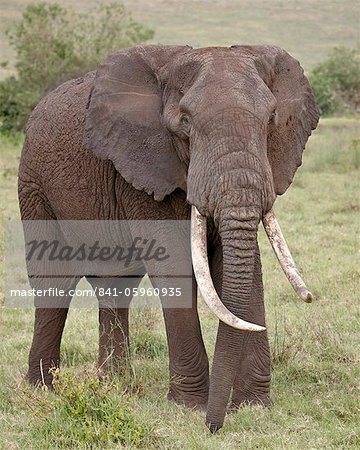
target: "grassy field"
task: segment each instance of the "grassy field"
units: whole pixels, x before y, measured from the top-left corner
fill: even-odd
[[[358,2],[354,0],[330,0],[326,1],[310,0],[275,0],[271,1],[263,0],[183,0],[179,2],[175,0],[125,0],[121,1],[133,12],[134,17],[156,30],[154,42],[169,44],[186,44],[198,46],[244,44],[248,43],[275,44],[283,47],[300,60],[307,72],[318,62],[324,59],[332,47],[338,45],[354,46],[360,39],[358,22],[360,18]],[[0,61],[5,60],[9,61],[8,69],[0,69],[0,78],[13,73],[14,54],[8,43],[5,32],[15,20],[19,19],[23,8],[32,0],[0,0]],[[71,5],[78,10],[84,11],[97,4],[98,0],[61,0],[60,4],[67,6]]]
[[[225,427],[216,435],[211,437],[204,424],[204,415],[167,402],[167,348],[161,312],[157,309],[133,310],[131,314],[132,360],[135,377],[130,384],[127,379],[114,379],[99,386],[94,375],[94,365],[97,354],[97,313],[95,309],[71,310],[62,345],[63,371],[59,383],[59,395],[32,389],[23,381],[32,334],[33,310],[0,308],[1,363],[0,368],[0,449],[19,449],[85,448],[85,442],[94,444],[91,448],[116,448],[101,431],[111,434],[112,427],[131,431],[133,438],[142,448],[183,449],[250,449],[359,448],[359,367],[357,357],[359,353],[359,255],[360,123],[353,119],[325,119],[310,140],[303,165],[288,193],[277,201],[276,211],[294,255],[307,282],[318,298],[312,305],[304,305],[296,298],[279,267],[262,230],[260,234],[269,333],[271,342],[273,371],[272,390],[273,407],[270,411],[252,407],[243,408],[238,414],[227,417]],[[20,138],[10,140],[2,139],[0,150],[1,219],[17,218],[16,173],[21,142]],[[208,354],[212,355],[217,324],[210,312],[201,303],[200,313]],[[88,407],[99,412],[91,419],[90,428],[85,427]]]

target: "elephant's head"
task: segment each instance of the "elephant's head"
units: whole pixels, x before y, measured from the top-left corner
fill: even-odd
[[[221,320],[229,325],[219,330],[218,341],[228,340],[228,348],[232,350],[238,329],[260,331],[265,328],[247,322],[247,307],[251,294],[257,239],[258,224],[262,218],[289,279],[305,300],[311,298],[298,274],[284,242],[279,238],[278,227],[271,214],[271,208],[277,195],[283,194],[291,183],[296,169],[301,163],[305,143],[319,120],[311,88],[298,62],[282,49],[271,46],[236,46],[229,48],[215,48],[193,49],[189,47],[161,46],[140,46],[118,52],[108,57],[98,70],[90,99],[86,125],[85,142],[99,157],[110,159],[123,177],[137,189],[144,190],[159,201],[178,188],[186,191],[188,201],[193,207],[193,238],[203,240],[194,246],[194,266],[198,281],[206,300]],[[213,429],[222,425],[226,407],[236,370],[236,347],[231,357],[223,359],[215,350],[212,384],[217,383],[216,389],[210,389],[207,418]],[[223,276],[220,301],[211,281],[205,255],[206,220],[212,220],[219,234],[223,251]]]

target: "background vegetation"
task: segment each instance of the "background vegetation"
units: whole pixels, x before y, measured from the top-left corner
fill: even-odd
[[[355,49],[351,49],[343,47],[335,47],[326,60],[316,65],[310,74],[310,82],[313,88],[316,98],[318,106],[322,115],[326,115],[350,113],[360,113],[360,45]]]
[[[148,41],[155,36],[153,31],[134,21],[123,5],[117,3],[103,4],[86,13],[77,13],[70,7],[66,8],[56,3],[29,3],[23,12],[22,17],[7,33],[11,45],[15,52],[15,63],[16,75],[12,75],[0,82],[0,131],[21,130],[32,109],[45,94],[63,81],[73,78],[96,68],[100,61],[108,54],[117,49]],[[310,75],[321,113],[327,115],[359,112],[360,104],[360,46],[355,49],[340,47],[334,48],[326,60],[316,64]]]
[[[22,18],[8,33],[10,42],[16,53],[16,76],[10,76],[0,83],[0,130],[5,131],[23,128],[24,123],[31,111],[45,94],[64,81],[78,76],[96,68],[100,61],[110,53],[124,47],[135,45],[144,42],[153,36],[153,31],[137,23],[121,4],[114,3],[102,4],[86,14],[77,13],[71,8],[66,9],[58,4],[52,4],[41,2],[29,4],[22,14]]]
[[[181,0],[116,0],[132,11],[134,19],[157,31],[152,43],[177,44],[182,43],[195,46],[267,43],[278,45],[286,49],[299,60],[308,73],[318,63],[325,59],[334,46],[354,47],[359,39],[359,16],[357,0],[271,0]],[[1,0],[0,51],[2,58],[9,61],[8,67],[3,72],[4,76],[12,72],[14,67],[15,55],[14,49],[10,47],[5,31],[12,26],[15,21],[20,19],[22,11],[32,0]],[[85,12],[98,4],[98,0],[62,0],[60,4],[64,7],[71,6],[81,12]],[[52,4],[57,0],[49,0]]]
[[[271,343],[273,372],[272,391],[273,407],[270,411],[249,407],[227,417],[225,427],[216,435],[211,437],[204,424],[204,415],[170,403],[166,399],[168,367],[166,337],[160,309],[131,310],[131,337],[133,378],[114,378],[98,383],[94,366],[97,356],[97,309],[74,309],[70,311],[62,345],[62,373],[57,375],[57,394],[31,389],[23,379],[33,330],[33,309],[8,309],[4,305],[4,280],[0,279],[0,332],[1,352],[0,375],[0,449],[36,449],[103,448],[224,449],[334,448],[355,449],[360,447],[358,421],[360,322],[358,303],[359,281],[359,257],[360,125],[357,116],[341,118],[322,118],[307,147],[303,164],[288,192],[277,200],[276,211],[293,253],[307,282],[318,298],[312,305],[302,304],[295,296],[281,271],[263,232],[259,233],[263,267],[268,328]],[[304,1],[226,0],[203,1],[143,0],[136,2],[124,1],[134,12],[134,18],[146,24],[144,39],[150,37],[148,28],[156,28],[155,42],[213,45],[253,42],[273,43],[282,46],[299,59],[309,74],[313,70],[312,79],[315,90],[319,81],[319,100],[325,98],[322,112],[328,103],[323,83],[330,83],[343,112],[349,113],[348,98],[342,89],[344,77],[356,86],[355,47],[358,41],[356,2],[351,0]],[[0,221],[19,218],[16,183],[18,162],[23,138],[22,133],[0,134]],[[217,322],[200,300],[201,323],[208,353],[212,359]],[[3,14],[2,30],[21,14],[28,0],[0,0]],[[2,39],[0,43],[1,52],[10,63],[2,73],[7,76],[14,74],[15,55]],[[95,4],[95,0],[63,0],[62,6],[75,5],[77,12]],[[0,272],[4,271],[4,226],[0,230]],[[41,51],[42,60],[51,75],[51,64]],[[330,50],[337,46],[346,46],[347,50]],[[333,59],[342,62],[332,70]],[[65,22],[75,19],[66,15]],[[75,61],[71,52],[68,61]]]

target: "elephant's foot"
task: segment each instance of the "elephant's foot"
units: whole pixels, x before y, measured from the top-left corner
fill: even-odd
[[[34,362],[30,362],[28,372],[25,378],[28,380],[29,384],[38,387],[45,387],[51,390],[54,388],[53,383],[53,373],[55,369],[59,367],[58,359],[54,358],[49,358],[45,359],[41,359]]]
[[[173,376],[170,384],[169,391],[167,396],[168,400],[176,402],[176,403],[187,407],[194,410],[205,411],[207,406],[209,389],[209,381],[207,369],[201,377],[187,377]]]
[[[124,357],[125,358],[111,358],[105,361],[99,360],[97,366],[97,371],[99,379],[102,380],[108,378],[121,377],[127,374],[132,377],[132,370],[131,365],[129,359]]]
[[[167,399],[187,408],[192,409],[198,411],[205,412],[207,407],[207,401],[208,399],[206,395],[206,397],[202,397],[192,396],[190,398],[188,394],[187,397],[185,397],[172,394],[174,393],[169,392],[167,396]]]
[[[242,393],[238,394],[235,393],[228,411],[229,413],[233,413],[237,411],[241,408],[247,406],[261,406],[265,408],[271,408],[272,404],[269,394],[246,394]]]

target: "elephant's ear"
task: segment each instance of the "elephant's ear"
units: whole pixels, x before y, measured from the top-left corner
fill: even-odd
[[[272,46],[260,46],[255,48],[255,63],[260,75],[269,87],[276,99],[276,119],[273,124],[269,126],[268,139],[268,158],[272,169],[275,192],[279,195],[283,194],[292,182],[295,172],[302,162],[302,154],[308,138],[317,125],[319,116],[312,90],[308,81],[298,61],[291,57],[287,52],[280,48]]]
[[[119,173],[137,189],[146,191],[149,195],[154,194],[155,200],[160,200],[179,187],[185,190],[186,170],[173,147],[170,134],[161,122],[162,102],[162,92],[158,76],[164,70],[164,66],[178,54],[189,51],[189,47],[162,46],[136,46],[110,55],[98,68],[89,100],[86,118],[84,143],[87,148],[95,153],[99,158],[111,160]]]

